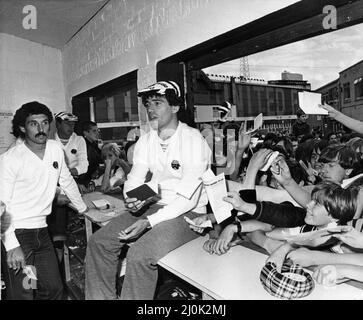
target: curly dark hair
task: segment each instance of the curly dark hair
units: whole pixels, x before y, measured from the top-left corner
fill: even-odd
[[[333,161],[336,159],[342,168],[347,169],[352,169],[354,166],[359,160],[355,151],[349,146],[345,144],[340,144],[336,145],[333,145],[329,146],[323,150],[319,158],[319,162],[324,163],[328,163]]]
[[[24,127],[27,117],[34,115],[43,114],[47,116],[49,123],[51,123],[53,119],[52,113],[46,105],[42,104],[37,101],[33,101],[22,105],[16,112],[12,121],[12,133],[16,138],[21,137],[21,138],[25,138],[25,134],[20,130],[20,127]]]

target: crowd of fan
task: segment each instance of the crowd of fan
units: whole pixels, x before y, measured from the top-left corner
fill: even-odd
[[[323,284],[332,284],[350,279],[363,280],[363,257],[360,252],[363,247],[363,222],[361,218],[363,205],[363,191],[361,191],[363,167],[363,137],[360,133],[332,132],[324,136],[317,130],[296,136],[289,132],[263,133],[245,134],[242,123],[240,128],[237,123],[224,123],[220,130],[202,124],[201,131],[207,140],[214,141],[215,157],[214,172],[224,172],[228,181],[228,196],[224,200],[232,204],[235,210],[235,215],[220,225],[215,224],[213,230],[209,231],[210,239],[204,243],[204,249],[211,254],[223,254],[245,237],[267,251],[270,255],[267,261],[274,263],[279,271],[286,259],[305,267],[314,267],[315,280]],[[321,229],[328,229],[337,233],[327,238],[316,239],[303,243],[292,244],[288,239],[295,235]],[[273,151],[278,151],[279,155],[273,162],[267,172],[260,169],[266,164]],[[193,221],[198,225],[207,220],[216,221],[213,214],[208,214]],[[329,278],[324,270],[334,265],[334,279]],[[218,140],[215,136],[217,132],[225,143],[218,149]],[[192,227],[196,232],[206,232],[204,228]],[[219,157],[216,149],[225,151]],[[209,139],[213,133],[214,139]]]

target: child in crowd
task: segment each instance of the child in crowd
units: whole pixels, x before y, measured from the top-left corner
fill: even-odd
[[[357,202],[358,188],[343,189],[338,184],[326,182],[316,186],[312,193],[312,200],[308,205],[306,210],[304,209],[291,206],[288,208],[283,205],[276,204],[270,207],[269,217],[265,218],[264,209],[260,207],[259,215],[254,214],[254,217],[259,218],[259,220],[238,221],[225,227],[218,239],[212,239],[203,247],[210,253],[225,254],[229,249],[232,241],[239,232],[248,233],[259,230],[265,232],[268,237],[279,241],[269,243],[268,247],[263,243],[257,243],[270,252],[282,244],[281,240],[286,240],[290,237],[301,233],[326,228],[331,228],[340,225],[344,225],[349,221],[353,219],[357,206]],[[275,223],[282,224],[275,216],[284,214],[284,210],[291,211],[291,214],[297,213],[301,218],[292,223],[290,228],[275,228]],[[251,211],[246,209],[248,204],[243,201],[236,193],[229,193],[229,197],[223,199],[232,204],[235,210],[242,212]],[[319,245],[327,240],[323,238],[314,245]]]
[[[130,165],[126,161],[121,158],[121,148],[115,143],[106,143],[102,148],[101,152],[105,167],[105,171],[103,175],[98,178],[95,182],[95,186],[101,186],[101,190],[104,192],[114,191],[118,189],[123,185],[126,180],[126,176],[130,171]]]
[[[307,248],[297,248],[287,244],[285,244],[280,247],[273,253],[269,259],[273,261],[278,265],[281,265],[285,258],[289,258],[294,263],[305,267],[321,265],[340,265],[345,264],[357,266],[363,266],[363,259],[362,250],[358,249],[358,245],[351,245],[353,242],[349,242],[348,238],[343,238],[338,236],[334,236],[341,241],[335,248],[338,249],[337,252],[345,254],[338,254],[330,252],[317,250],[311,250]],[[349,221],[347,224],[355,229],[359,232],[363,231],[362,209],[363,207],[363,191],[362,184],[363,178],[361,177],[355,180],[346,188],[358,190],[357,201],[357,208],[353,220]],[[262,242],[263,237],[256,236],[255,238]],[[343,227],[337,227],[339,232],[339,228],[345,230]],[[358,235],[354,232],[356,236]]]

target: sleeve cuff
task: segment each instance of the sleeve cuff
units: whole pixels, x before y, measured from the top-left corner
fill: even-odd
[[[87,211],[88,208],[86,204],[84,202],[83,205],[81,207],[77,208],[79,213],[83,213]]]
[[[152,227],[153,227],[159,223],[165,220],[162,219],[162,215],[160,211],[161,210],[163,209],[160,209],[160,210],[153,214],[149,216],[147,216],[147,220],[148,219],[151,226]]]
[[[10,233],[5,233],[4,246],[7,252],[15,248],[20,246],[20,244],[17,239],[15,233],[16,232],[8,232]]]
[[[254,213],[251,218],[252,219],[259,220],[260,216],[261,218],[262,209],[263,207],[262,202],[258,202],[254,203],[256,204],[256,209]]]
[[[69,207],[73,210],[79,212],[77,213],[82,214],[86,212],[87,210],[88,212],[88,207],[83,201],[83,204],[81,205],[76,205],[72,202],[67,206]]]
[[[240,192],[239,193],[242,200],[249,203],[255,203],[257,200],[256,194],[256,190],[255,189],[251,189],[249,190],[240,190]]]

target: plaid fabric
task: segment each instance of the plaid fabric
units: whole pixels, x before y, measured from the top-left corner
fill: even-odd
[[[274,263],[268,262],[263,268],[260,275],[260,280],[265,290],[273,296],[284,299],[290,299],[301,298],[306,296],[310,294],[314,288],[314,281],[310,274],[304,271],[302,267],[299,265],[284,263],[281,273],[278,272]],[[294,275],[297,279],[293,279]],[[287,274],[291,274],[291,276]]]

